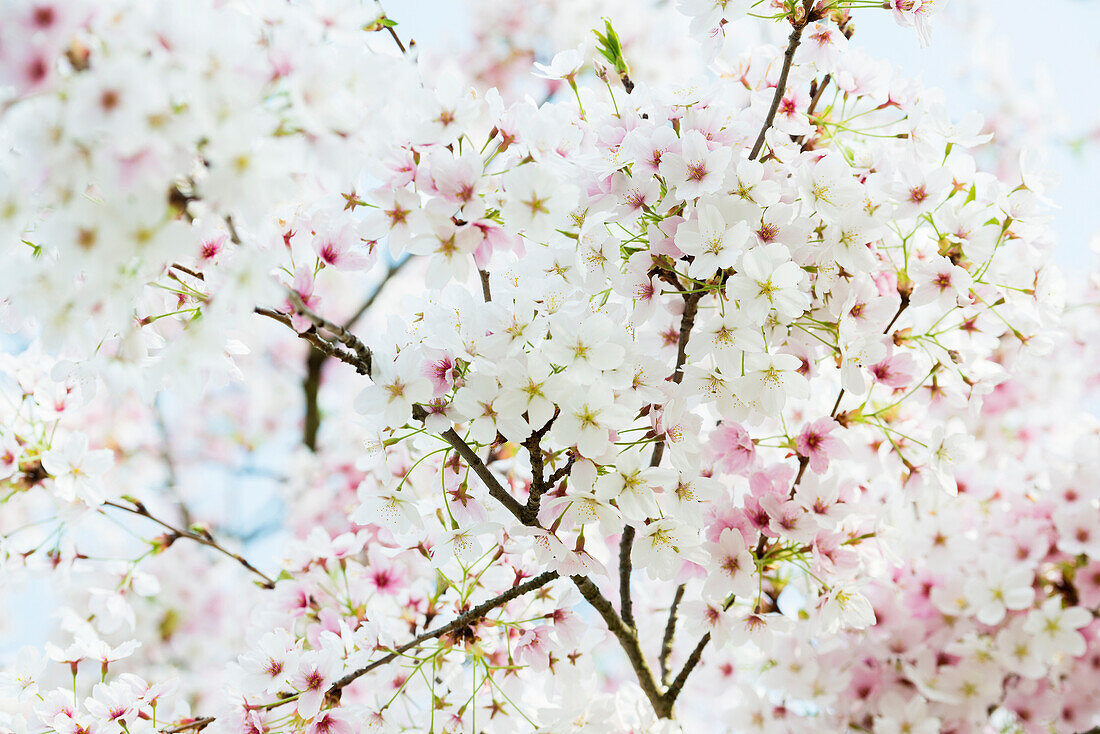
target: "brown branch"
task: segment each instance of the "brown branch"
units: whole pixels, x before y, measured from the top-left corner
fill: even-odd
[[[671,715],[671,701],[666,704],[652,671],[644,657],[635,631],[624,623],[615,611],[613,606],[588,577],[579,575],[571,577],[584,597],[600,615],[625,652],[636,674],[640,686],[650,700],[658,717],[667,718]],[[521,504],[509,493],[486,465],[452,427],[440,435],[463,459],[485,484],[491,496],[498,500],[510,513],[526,526],[540,528],[537,519],[529,520],[524,518],[525,506]],[[357,677],[393,659],[404,650],[400,648],[394,653],[350,675]],[[412,418],[422,422],[428,417],[428,412],[422,405],[413,405]],[[290,325],[289,317],[284,314],[258,309],[256,311]],[[347,683],[341,679],[334,688],[336,692]],[[355,365],[355,356],[347,355],[350,364]],[[331,349],[332,345],[317,337]],[[309,332],[299,335],[308,338]]]
[[[346,363],[355,368],[361,374],[369,374],[370,368],[370,362],[363,363],[356,355],[347,352],[322,337],[312,328],[304,332],[296,332],[300,338],[304,339],[319,350]],[[254,312],[274,320],[292,329],[294,328],[289,315],[272,309],[257,307]]]
[[[632,607],[630,578],[632,570],[632,547],[636,534],[636,529],[632,525],[626,524],[620,540],[619,557],[619,579],[620,605],[622,621],[631,628],[636,628]]]
[[[160,729],[161,734],[180,734],[181,732],[192,731],[198,732],[215,721],[215,717],[203,717],[181,724],[166,728]]]
[[[662,641],[659,663],[662,684],[667,685],[668,670],[667,663],[672,650],[672,646],[677,620],[677,610],[685,591],[685,584],[679,584],[669,610],[669,614]]]
[[[241,245],[242,241],[237,230],[231,215],[225,216],[225,220],[228,230],[231,242],[236,245]]]
[[[310,350],[306,363],[306,373],[302,381],[305,405],[305,412],[303,428],[303,444],[312,451],[316,450],[317,435],[319,431],[321,420],[318,400],[322,369],[325,363],[331,355],[327,352],[320,349]],[[350,330],[355,324],[372,306],[388,283],[411,258],[407,257],[389,266],[380,282],[364,302],[343,326],[344,330]]]
[[[401,260],[391,265],[390,265],[382,279],[370,295],[348,321],[344,325],[344,329],[351,329],[359,320],[373,305],[391,279],[399,273],[405,265],[411,261],[411,256],[407,256]]]
[[[525,524],[536,523],[542,496],[556,484],[557,471],[549,480],[544,477],[545,466],[541,443],[542,437],[548,432],[559,414],[557,408],[554,414],[543,427],[533,432],[523,444],[528,452],[531,465],[532,481],[527,501],[523,508],[522,520]],[[566,465],[566,471],[571,468],[573,460],[571,456]]]
[[[392,661],[404,653],[428,640],[440,637],[452,631],[468,626],[487,614],[491,610],[543,586],[560,577],[557,571],[548,571],[524,583],[513,587],[507,591],[463,613],[450,622],[433,630],[424,633],[405,643],[383,657],[347,674],[335,682],[329,690],[329,695],[338,694],[345,687],[360,677]]]
[[[394,30],[392,26],[387,26],[387,30],[399,48],[403,55],[407,53],[407,49],[398,36]]]
[[[624,621],[631,627],[635,627],[632,609],[630,582],[630,576],[632,568],[631,554],[636,532],[634,526],[626,525],[620,541],[619,560],[620,592],[620,604]],[[670,379],[678,385],[683,380],[683,367],[686,362],[686,349],[694,325],[699,303],[704,293],[690,293],[684,295],[684,308],[682,314],[678,343],[676,364]],[[664,435],[657,437],[651,457],[650,466],[655,467],[661,463],[665,446]]]
[[[327,692],[326,698],[339,698],[342,689],[364,675],[396,659],[406,652],[431,639],[435,639],[455,630],[468,626],[484,616],[495,608],[541,587],[558,578],[559,574],[555,571],[548,571],[512,588],[505,592],[461,614],[450,622],[420,635],[396,648],[381,658],[345,675],[334,683]],[[170,728],[161,730],[161,734],[178,734],[192,729],[198,731],[215,721],[215,717],[205,717]],[[268,709],[277,707],[294,700],[298,696],[289,696],[261,706],[253,706],[252,709]]]
[[[184,538],[209,547],[236,561],[245,568],[262,579],[261,586],[269,589],[274,588],[276,582],[259,570],[239,554],[233,552],[220,545],[207,531],[198,532],[178,528],[151,514],[144,504],[131,498],[132,508],[112,501],[103,502],[105,506],[111,507],[144,517],[156,523],[169,531],[172,542],[178,538]]]
[[[538,522],[528,522],[524,520],[524,505],[520,504],[503,486],[493,473],[456,431],[452,428],[439,435],[466,461],[469,467],[475,472],[486,486],[491,496],[498,500],[505,508],[525,525],[530,526],[536,526]],[[412,412],[414,418],[422,422],[428,417],[428,411],[419,405],[414,405]]]
[[[489,272],[483,269],[479,268],[478,271],[479,274],[483,292],[483,298],[486,303],[492,302],[491,290],[490,287]]]
[[[568,475],[575,461],[575,455],[571,452],[565,465],[557,470],[548,478],[547,483],[551,488]]]
[[[803,30],[813,17],[810,11],[814,0],[804,0],[802,17],[791,20],[793,28],[789,37],[789,42],[784,56],[784,60],[780,75],[769,111],[749,156],[749,160],[756,160],[764,144],[766,134],[773,124],[775,116],[786,90],[787,80],[793,61],[795,53],[800,43]]]
[[[711,638],[711,633],[707,631],[696,645],[681,670],[667,690],[664,697],[667,703],[667,707],[670,715],[675,701],[685,684],[688,677],[700,661],[704,650]]]
[[[372,358],[370,350],[361,341],[345,328],[323,318],[308,308],[297,291],[288,288],[287,292],[296,312],[308,320],[318,332],[328,332],[340,343],[352,350],[356,355],[361,363],[366,366],[367,374],[369,374]]]
[[[832,78],[830,74],[826,74],[820,82],[814,82],[811,86],[811,100],[806,112],[807,118],[811,118],[823,94],[825,89],[829,84]],[[799,145],[803,151],[808,150],[811,142],[811,135],[801,135],[793,138],[793,142]]]
[[[168,266],[169,270],[174,269],[182,272],[199,280],[205,281],[204,275],[178,263],[173,263]]]
[[[319,406],[319,392],[322,368],[329,355],[318,349],[311,349],[306,360],[306,373],[302,380],[302,384],[305,407],[304,412],[302,443],[311,451],[317,451],[317,436],[320,428],[321,418]]]
[[[826,74],[822,79],[814,92],[806,113],[809,118],[815,111],[817,105],[822,97],[825,89],[828,86],[832,79],[831,74]]]
[[[600,591],[594,582],[583,576],[573,576],[572,579],[583,596],[604,620],[609,630],[618,640],[634,670],[640,686],[650,701],[659,718],[670,718],[671,706],[666,706],[665,698],[658,688],[654,674],[644,657],[635,630],[625,624],[615,611],[613,605]]]

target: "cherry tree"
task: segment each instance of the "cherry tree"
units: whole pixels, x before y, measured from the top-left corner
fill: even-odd
[[[661,3],[641,14],[624,2],[484,4],[476,54],[419,48],[377,4],[355,1],[34,2],[3,5],[0,65],[7,92],[0,108],[0,308],[8,333],[0,383],[0,573],[6,586],[48,580],[59,624],[47,642],[25,646],[0,671],[0,731],[32,734],[459,732],[1082,732],[1100,723],[1100,431],[1085,407],[1098,383],[1100,281],[1072,290],[1051,263],[1044,180],[1024,160],[1017,173],[987,173],[979,161],[1021,152],[994,140],[975,115],[952,121],[940,96],[861,52],[855,30],[861,13],[890,13],[928,44],[938,1],[795,0]],[[258,505],[274,510],[270,520],[247,524]]]

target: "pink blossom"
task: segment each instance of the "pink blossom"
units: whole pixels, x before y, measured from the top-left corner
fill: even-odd
[[[838,426],[835,420],[830,417],[825,417],[805,426],[796,439],[796,448],[800,456],[808,459],[810,469],[814,472],[820,474],[827,470],[831,458],[842,454],[844,448],[840,440],[831,434]]]
[[[361,270],[370,266],[374,262],[373,252],[363,245],[355,228],[350,225],[345,225],[341,227],[320,232],[313,238],[312,245],[318,257],[327,265],[344,270]]]
[[[733,473],[742,473],[751,468],[755,457],[755,445],[746,430],[737,423],[729,422],[723,422],[711,435],[711,445],[725,469]]]

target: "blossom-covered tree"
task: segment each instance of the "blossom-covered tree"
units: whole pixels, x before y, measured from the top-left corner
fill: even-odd
[[[661,3],[638,15],[610,2],[486,4],[478,54],[448,65],[443,49],[421,51],[376,4],[355,1],[34,2],[5,4],[1,26],[0,309],[9,332],[0,388],[0,573],[6,585],[49,578],[61,623],[48,644],[23,648],[0,673],[0,731],[34,734],[458,732],[1081,732],[1100,721],[1100,429],[1083,407],[1098,382],[1097,286],[1072,296],[1051,263],[1045,195],[1034,173],[987,174],[978,161],[995,144],[976,117],[951,121],[939,97],[859,51],[852,38],[860,13],[891,13],[928,43],[934,0],[794,0]],[[271,520],[249,523],[245,507],[275,508]]]

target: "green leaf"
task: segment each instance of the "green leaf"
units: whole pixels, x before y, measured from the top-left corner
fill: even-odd
[[[616,71],[620,75],[629,74],[629,69],[624,57],[621,42],[609,19],[604,17],[605,27],[605,33],[601,33],[597,30],[592,30],[599,42],[597,51]]]

